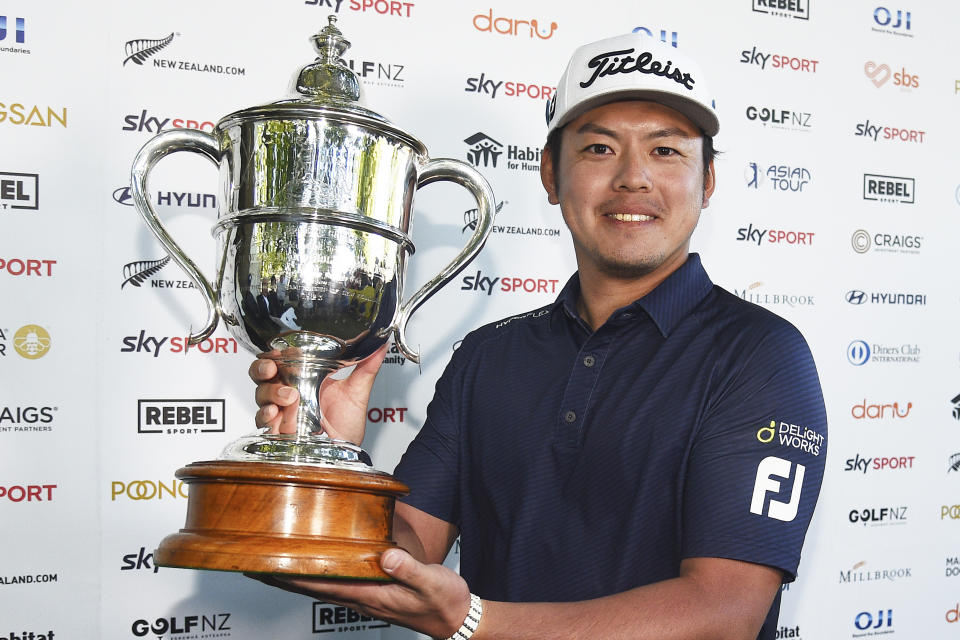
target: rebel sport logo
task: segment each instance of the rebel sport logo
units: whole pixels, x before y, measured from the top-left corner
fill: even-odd
[[[39,199],[39,174],[30,173],[0,172],[0,211],[7,210],[37,210]]]
[[[810,0],[752,0],[752,10],[756,12],[781,17],[809,20],[809,8]]]
[[[863,199],[868,200],[891,203],[911,204],[915,202],[915,178],[868,174],[863,175]]]

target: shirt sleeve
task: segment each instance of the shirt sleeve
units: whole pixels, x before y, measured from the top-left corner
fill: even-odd
[[[761,339],[741,340],[735,355],[716,367],[717,383],[705,404],[703,417],[692,446],[687,469],[682,516],[682,557],[721,557],[768,565],[781,569],[787,582],[795,579],[803,541],[818,498],[826,458],[827,426],[821,387],[811,352],[798,330],[780,318],[780,323],[766,329]]]
[[[466,339],[457,350],[436,384],[434,397],[428,405],[425,422],[395,468],[394,475],[410,487],[410,494],[400,500],[448,523],[459,524],[459,472],[462,425],[459,410],[462,405],[463,376],[461,364],[466,360],[466,351],[470,350]]]

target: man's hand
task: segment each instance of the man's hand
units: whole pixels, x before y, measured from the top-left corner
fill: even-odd
[[[365,430],[367,405],[372,386],[389,346],[385,345],[357,364],[353,372],[346,379],[338,380],[327,377],[320,387],[320,407],[324,431],[331,438],[346,440],[358,445],[362,442]],[[277,363],[268,356],[277,352],[270,352],[252,363],[248,374],[257,385],[255,396],[259,409],[255,417],[257,427],[269,427],[271,433],[294,433],[296,429],[296,416],[299,397],[297,389],[283,384],[279,381]]]
[[[402,549],[390,549],[381,556],[381,568],[398,581],[394,583],[350,582],[318,579],[296,579],[275,575],[249,575],[266,584],[335,604],[347,606],[363,614],[438,638],[447,638],[457,631],[465,618],[470,606],[470,593],[467,584],[457,573],[439,564],[422,564]]]

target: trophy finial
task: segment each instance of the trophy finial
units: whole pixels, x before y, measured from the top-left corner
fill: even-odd
[[[315,100],[338,102],[358,102],[361,94],[359,79],[346,64],[340,56],[352,45],[336,26],[336,15],[329,15],[327,25],[311,38],[314,48],[318,55],[314,62],[303,67],[296,81],[296,91]]]

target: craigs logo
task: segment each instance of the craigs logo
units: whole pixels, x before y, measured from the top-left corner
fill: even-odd
[[[493,9],[489,9],[487,13],[481,13],[474,16],[472,23],[475,29],[482,32],[496,33],[506,35],[536,37],[543,40],[551,39],[558,27],[557,22],[551,22],[548,30],[536,19],[524,20],[505,17],[494,17]]]

